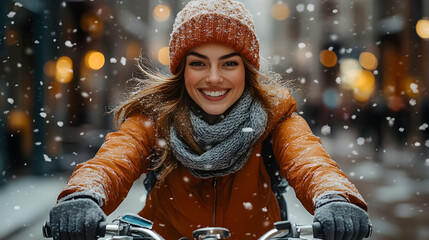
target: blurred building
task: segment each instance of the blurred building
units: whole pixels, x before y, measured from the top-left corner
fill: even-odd
[[[168,72],[168,40],[175,15],[188,1],[137,1],[103,1],[7,0],[0,3],[1,46],[0,119],[0,177],[7,178],[14,174],[47,174],[60,170],[71,170],[79,162],[89,159],[103,142],[105,134],[114,128],[111,114],[107,113],[128,93],[133,85],[126,81],[139,75],[135,60],[140,54],[162,71]],[[429,0],[405,1],[400,2],[360,0],[350,1],[329,0],[321,1],[255,1],[242,1],[253,15],[261,44],[262,65],[264,70],[277,72],[292,83],[301,114],[307,119],[316,134],[326,134],[321,131],[322,126],[330,126],[334,137],[335,129],[354,128],[358,135],[377,143],[376,148],[382,148],[385,133],[396,134],[400,145],[427,144],[428,134],[424,124],[429,112],[427,91],[429,58],[428,30]]]

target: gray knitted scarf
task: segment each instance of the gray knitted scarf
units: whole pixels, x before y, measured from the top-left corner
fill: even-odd
[[[245,91],[241,97],[224,119],[220,122],[213,125],[210,125],[190,111],[190,118],[193,130],[194,137],[199,147],[204,151],[201,155],[196,152],[180,138],[172,125],[171,130],[171,147],[176,158],[197,177],[202,178],[209,178],[219,176],[224,176],[237,171],[245,164],[252,150],[253,145],[257,142],[264,132],[267,124],[267,114],[259,101],[253,99],[249,91]]]

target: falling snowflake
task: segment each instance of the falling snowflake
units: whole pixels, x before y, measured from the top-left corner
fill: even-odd
[[[253,128],[249,127],[245,128],[242,128],[242,132],[252,132],[255,130]]]
[[[66,40],[68,41],[65,41],[65,46],[68,47],[72,47],[77,44],[73,44],[70,40]]]
[[[307,10],[310,12],[312,12],[316,9],[315,8],[314,4],[308,4],[307,6]]]
[[[243,202],[243,205],[246,210],[252,210],[253,209],[253,205],[249,202]]]
[[[110,63],[117,63],[117,59],[112,57],[111,59],[110,57]]]
[[[12,11],[8,13],[7,16],[9,18],[13,18],[16,14],[16,12]]]
[[[123,66],[127,65],[126,64],[126,58],[123,57],[122,56],[120,61]]]
[[[45,161],[48,162],[52,162],[52,159],[48,156],[45,154],[43,154],[44,158]]]
[[[7,100],[9,104],[13,104],[14,103],[14,99],[10,98],[7,99]]]
[[[303,4],[298,4],[296,7],[297,12],[303,12],[305,9],[305,5]]]
[[[337,77],[336,80],[335,80],[337,84],[341,84],[342,81],[340,77]]]
[[[158,145],[161,147],[165,147],[167,144],[165,140],[161,139],[158,141]]]
[[[183,179],[184,182],[188,183],[189,182],[189,178],[186,176],[184,176]]]
[[[395,118],[390,117],[386,117],[386,120],[388,120],[388,123],[391,128],[394,124],[395,120]]]
[[[423,130],[422,131],[426,130],[429,126],[427,123],[422,124],[419,128],[419,130]]]
[[[325,134],[325,136],[330,134],[331,132],[331,127],[328,125],[324,125],[323,127],[322,125],[321,132],[324,136]]]
[[[84,98],[88,98],[89,96],[90,95],[86,92],[81,92],[81,96]]]
[[[418,85],[414,83],[411,83],[410,85],[410,89],[411,89],[413,93],[417,94],[419,92],[418,87]]]

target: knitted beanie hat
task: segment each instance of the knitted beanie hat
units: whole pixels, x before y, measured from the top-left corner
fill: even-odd
[[[257,69],[259,69],[259,45],[258,38],[255,31],[254,24],[251,14],[245,9],[242,3],[232,0],[192,0],[177,14],[170,37],[169,47],[170,57],[170,70],[172,74],[176,74],[178,66],[185,55],[191,48],[208,43],[220,43],[233,48],[251,63]]]

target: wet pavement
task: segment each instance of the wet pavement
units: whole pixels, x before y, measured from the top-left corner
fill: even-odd
[[[327,150],[353,182],[367,201],[374,230],[371,239],[384,240],[408,239],[419,240],[429,239],[429,166],[428,147],[424,146],[393,147],[394,143],[376,153],[370,143],[357,141],[355,136],[346,131],[338,134],[333,137],[321,137]],[[41,235],[41,225],[48,217],[48,213],[54,202],[56,196],[64,184],[68,176],[58,175],[47,177],[18,177],[12,180],[0,189],[0,211],[4,222],[0,227],[0,239],[16,240],[29,239],[44,239]],[[144,205],[145,193],[142,180],[137,180],[128,196],[118,209],[108,217],[109,222],[122,213],[129,212],[137,212]],[[296,199],[293,191],[289,190],[286,194],[290,220],[299,224],[307,224],[312,222],[312,216],[306,212],[302,206]]]

